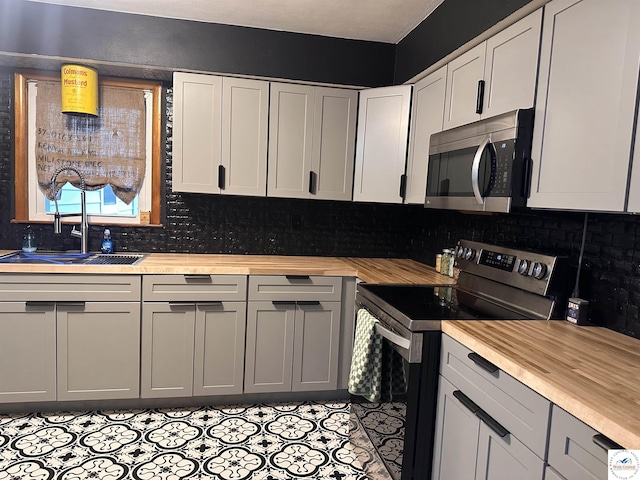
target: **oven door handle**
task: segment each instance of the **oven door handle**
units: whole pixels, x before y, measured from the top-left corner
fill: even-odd
[[[411,341],[399,335],[384,327],[379,323],[375,323],[375,331],[380,335],[388,340],[397,346],[406,350],[410,349]]]

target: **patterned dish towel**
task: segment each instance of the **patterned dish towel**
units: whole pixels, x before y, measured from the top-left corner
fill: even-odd
[[[403,359],[394,349],[389,346],[375,330],[375,325],[379,321],[365,309],[361,309],[357,312],[355,341],[348,385],[348,390],[351,394],[361,396],[372,402],[390,401],[394,395],[406,392],[406,385]]]

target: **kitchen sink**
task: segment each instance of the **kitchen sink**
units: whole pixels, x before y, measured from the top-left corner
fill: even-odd
[[[83,254],[75,252],[64,252],[40,251],[29,253],[22,251],[16,251],[0,257],[0,263],[21,264],[54,264],[67,265],[71,264],[78,265],[133,265],[141,261],[147,255],[143,254],[103,254],[95,253]]]

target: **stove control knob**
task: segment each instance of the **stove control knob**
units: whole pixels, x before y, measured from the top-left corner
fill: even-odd
[[[471,261],[475,259],[476,253],[475,249],[471,248],[465,248],[464,253],[464,257],[467,261]]]
[[[456,249],[456,257],[459,258],[463,258],[464,256],[465,248],[461,246],[458,246]]]
[[[521,259],[518,265],[518,269],[517,270],[520,274],[525,276],[528,275],[529,268],[530,262],[528,261],[529,260]]]
[[[547,266],[544,264],[539,262],[535,262],[533,265],[532,272],[532,276],[537,279],[540,280],[544,278],[547,272]]]

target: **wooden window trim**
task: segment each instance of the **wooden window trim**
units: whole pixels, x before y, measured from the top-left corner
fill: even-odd
[[[51,73],[21,71],[14,74],[15,159],[14,165],[15,171],[15,215],[14,222],[21,223],[29,222],[28,195],[28,100],[27,82],[32,79],[39,80],[59,80],[59,75]],[[101,77],[98,84],[102,85],[138,88],[153,91],[152,147],[151,200],[150,223],[137,225],[122,225],[127,227],[161,226],[161,167],[162,89],[160,82],[131,79],[125,79],[106,77]]]

